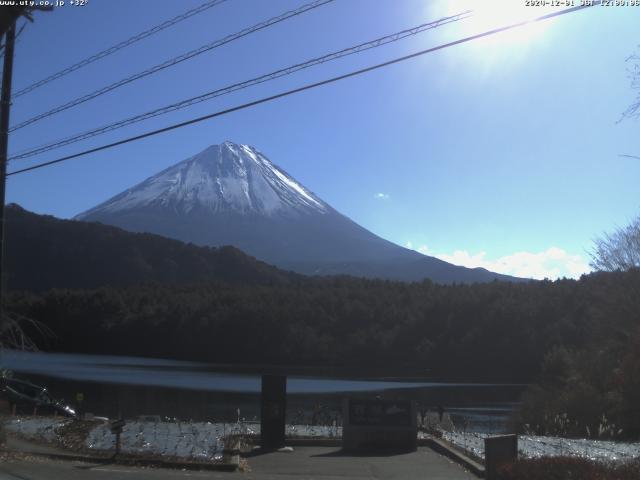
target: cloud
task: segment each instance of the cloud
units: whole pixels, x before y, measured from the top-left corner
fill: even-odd
[[[379,192],[374,195],[374,198],[382,200],[387,200],[391,197],[390,196],[389,194]]]
[[[589,273],[591,270],[587,262],[581,255],[571,254],[560,248],[553,246],[541,252],[517,252],[494,259],[487,258],[486,252],[471,253],[466,250],[457,250],[452,253],[441,253],[433,252],[425,245],[414,248],[412,242],[407,242],[407,247],[415,250],[426,255],[430,255],[450,263],[471,268],[481,267],[494,272],[521,277],[540,279],[556,279],[564,277],[573,278],[579,278],[582,274]]]

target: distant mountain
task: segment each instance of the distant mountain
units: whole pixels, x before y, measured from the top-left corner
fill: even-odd
[[[347,274],[403,280],[419,280],[427,278],[440,283],[463,282],[481,282],[517,279],[485,270],[459,267],[399,246],[377,236],[338,212],[251,146],[225,142],[210,147],[196,155],[168,168],[97,206],[76,216],[75,220],[92,221],[117,226],[133,232],[149,232],[195,244],[213,246],[232,245],[265,262],[306,274]]]
[[[204,281],[268,285],[285,284],[300,277],[296,274],[284,272],[248,256],[234,247],[211,248],[185,244],[181,242],[156,235],[131,233],[115,227],[92,223],[65,220],[31,213],[12,203],[5,210],[5,279],[8,289],[15,290],[43,291],[52,288],[94,288],[102,286],[125,286],[145,282],[155,282],[181,284]]]

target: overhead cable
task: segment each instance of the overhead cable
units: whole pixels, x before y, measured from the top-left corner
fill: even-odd
[[[467,18],[470,12],[467,11],[408,29],[318,57],[241,82],[230,85],[159,108],[140,114],[72,136],[14,154],[9,160],[23,159],[106,133],[155,117],[178,110],[240,90],[286,76],[311,67],[388,44],[416,34]]]
[[[10,132],[18,130],[48,117],[89,101],[123,86],[178,64],[194,57],[271,26],[334,1],[336,0],[315,0],[296,9],[288,11],[282,14],[239,31],[168,60],[87,94],[69,101],[52,109],[37,115],[17,124],[10,128]]]
[[[129,143],[187,126],[249,108],[298,93],[376,70],[430,53],[520,27],[526,25],[582,10],[598,4],[582,5],[554,12],[533,19],[515,23],[466,37],[377,64],[296,88],[229,108],[158,129],[86,150],[49,161],[41,163],[7,173],[7,177],[46,167]]]
[[[92,63],[108,56],[120,50],[189,18],[227,1],[228,0],[210,0],[198,6],[162,23],[135,35],[108,48],[90,56],[74,64],[29,85],[15,92],[11,97],[15,99],[53,81],[63,77]]]

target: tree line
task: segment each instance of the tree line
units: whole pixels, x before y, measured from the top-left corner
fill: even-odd
[[[518,425],[525,432],[640,438],[640,266],[634,250],[640,236],[640,220],[596,241],[593,266],[615,271],[590,274],[580,279],[536,282],[441,285],[428,281],[409,283],[341,277],[307,277],[280,270],[249,257],[233,247],[203,248],[147,234],[134,234],[103,225],[69,221],[35,215],[14,206],[8,208],[7,248],[9,293],[6,299],[6,312],[14,319],[26,319],[22,331],[43,350],[149,356],[222,363],[286,364],[430,371],[434,379],[533,383],[526,393]]]
[[[34,330],[28,333],[44,349],[56,351],[161,357],[221,363],[390,366],[400,369],[422,366],[437,378],[451,380],[536,382],[527,393],[520,425],[550,433],[555,423],[574,433],[599,432],[604,414],[607,425],[616,424],[616,435],[640,436],[640,269],[623,272],[595,273],[576,280],[543,281],[520,284],[497,282],[485,284],[443,286],[427,281],[412,284],[345,277],[300,279],[277,285],[236,285],[208,282],[180,285],[152,283],[123,287],[103,287],[89,290],[55,289],[44,292],[10,292],[6,307],[19,315],[36,320],[51,330],[52,336]],[[570,420],[562,420],[562,414],[570,415]]]

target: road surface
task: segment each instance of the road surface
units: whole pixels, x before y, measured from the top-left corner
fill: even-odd
[[[293,453],[248,454],[247,460],[250,472],[189,471],[152,468],[143,468],[113,465],[104,465],[67,461],[52,460],[36,457],[0,462],[0,480],[166,480],[173,479],[196,480],[200,479],[247,480],[289,480],[298,479],[311,480],[350,480],[385,479],[398,480],[422,478],[433,480],[471,480],[477,478],[457,464],[425,447],[420,447],[416,452],[398,455],[380,456],[354,456],[341,453],[337,447],[296,447]]]

